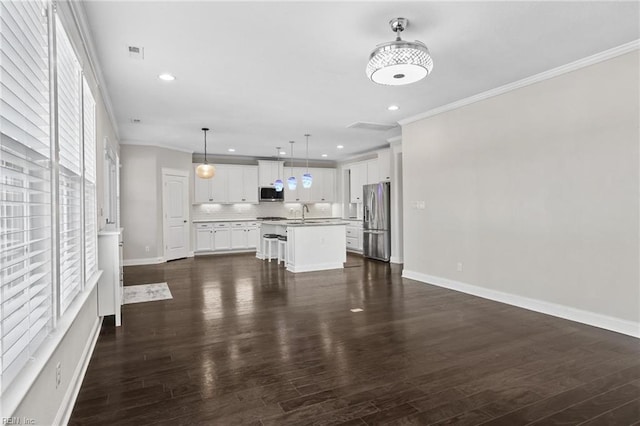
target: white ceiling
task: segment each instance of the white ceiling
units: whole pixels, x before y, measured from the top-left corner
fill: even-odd
[[[328,160],[337,160],[387,144],[387,138],[401,133],[399,128],[386,132],[345,128],[355,121],[390,123],[541,72],[640,38],[638,2],[225,2],[146,1],[141,2],[88,1],[84,5],[98,58],[123,143],[151,144],[203,152],[202,127],[209,127],[209,153],[228,154],[227,148],[236,148],[234,155],[274,156],[276,146],[283,146],[289,155],[289,140],[296,140],[296,157],[304,156],[304,133],[311,133],[309,155],[314,160],[326,152]],[[402,38],[426,42],[435,61],[432,75],[412,85],[398,87],[380,86],[369,81],[364,73],[369,53],[377,44],[394,39],[387,22],[398,15],[411,20]],[[128,45],[144,47],[144,60],[129,59]],[[178,79],[167,84],[156,77],[163,72],[173,73]],[[387,105],[398,104],[401,110],[390,113]],[[140,124],[130,123],[133,118],[142,120]]]

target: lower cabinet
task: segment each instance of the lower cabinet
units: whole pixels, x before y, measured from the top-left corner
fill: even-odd
[[[347,250],[361,252],[363,249],[363,229],[361,223],[357,223],[351,222],[346,228],[346,244]]]
[[[98,301],[98,316],[115,315],[115,326],[121,326],[121,306],[123,302],[123,267],[122,250],[123,246],[122,229],[114,231],[102,231],[98,233],[98,266],[103,272],[98,283],[97,297]]]
[[[212,222],[210,223],[199,223],[195,224],[195,245],[194,252],[197,254],[216,252],[239,250],[256,250],[258,239],[258,226],[257,222]]]

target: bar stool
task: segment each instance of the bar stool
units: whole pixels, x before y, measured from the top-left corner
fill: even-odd
[[[284,235],[278,235],[277,239],[278,241],[278,265],[282,261],[286,267],[287,264],[286,261],[286,253],[287,237]]]
[[[267,258],[270,263],[272,256],[272,251],[273,243],[278,243],[278,235],[276,234],[264,234],[262,240],[262,250],[263,256],[267,256],[267,248],[268,250],[268,256]],[[277,247],[276,245],[276,249],[277,251]]]

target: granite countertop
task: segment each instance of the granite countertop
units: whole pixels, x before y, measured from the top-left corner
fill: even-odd
[[[313,218],[307,218],[303,223],[301,219],[293,220],[273,221],[263,222],[263,224],[269,225],[299,227],[324,226],[336,226],[341,225],[343,226],[348,224],[347,222],[340,220],[333,220]]]
[[[289,218],[285,220],[281,221],[275,221],[271,220],[265,221],[255,218],[239,218],[217,219],[193,219],[191,223],[202,223],[225,222],[257,222],[274,223],[283,224],[284,222],[295,221],[302,221],[299,217],[297,218]],[[310,217],[305,219],[309,221],[323,220],[326,221],[342,221],[343,219],[336,217]]]

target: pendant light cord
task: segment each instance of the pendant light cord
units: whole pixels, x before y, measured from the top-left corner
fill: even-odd
[[[290,141],[291,147],[291,159],[290,172],[292,177],[293,175],[293,165],[294,159],[293,161],[294,152],[294,148],[293,146],[295,142],[294,141]]]
[[[206,128],[202,128],[202,129],[204,133],[204,164],[208,164],[207,157],[207,142],[206,137],[207,131],[210,129]]]
[[[306,140],[306,170],[308,175],[309,169],[309,164],[308,166],[309,161],[308,146],[309,138],[310,134],[305,134]]]

